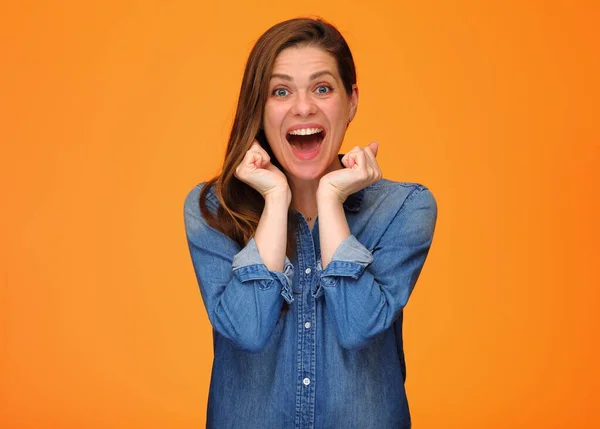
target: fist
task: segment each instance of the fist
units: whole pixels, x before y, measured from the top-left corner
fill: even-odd
[[[289,191],[289,188],[286,176],[276,167],[271,163],[269,155],[255,139],[250,149],[246,153],[241,163],[237,166],[234,174],[238,179],[252,187],[261,194],[264,198],[268,195],[280,191]]]
[[[357,146],[345,154],[341,161],[345,168],[333,171],[323,176],[320,180],[318,191],[319,195],[331,195],[343,203],[349,195],[358,191],[381,179],[382,177],[382,172],[376,160],[376,156],[378,151],[378,142],[373,142],[364,148]]]

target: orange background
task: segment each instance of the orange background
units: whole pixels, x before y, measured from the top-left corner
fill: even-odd
[[[183,228],[183,200],[191,188],[219,171],[245,62],[253,42],[273,23],[296,16],[317,13],[335,24],[348,39],[357,64],[360,104],[342,150],[379,140],[379,162],[387,179],[425,183],[437,198],[439,213],[433,246],[405,315],[408,394],[415,428],[598,428],[600,376],[598,250],[600,164],[598,2],[407,2],[371,0],[364,3],[307,0],[300,6],[287,2],[103,2],[27,1],[4,4],[0,16],[1,265],[0,278],[0,427],[4,429],[39,428],[203,428],[212,356],[211,330],[194,275]]]

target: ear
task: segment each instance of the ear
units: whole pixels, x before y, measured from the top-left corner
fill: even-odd
[[[356,84],[352,84],[352,92],[350,95],[350,105],[349,118],[349,122],[352,121],[356,113],[358,105],[358,99],[359,93],[358,88]]]

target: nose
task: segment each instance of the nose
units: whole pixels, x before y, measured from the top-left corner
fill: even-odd
[[[306,117],[315,114],[317,110],[317,107],[310,95],[299,94],[295,97],[292,108],[292,113],[296,116]]]

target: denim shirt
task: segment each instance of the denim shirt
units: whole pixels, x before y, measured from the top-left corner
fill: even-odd
[[[416,283],[431,245],[437,216],[436,201],[428,188],[416,183],[398,182],[382,179],[346,198],[344,208],[351,234],[337,248],[330,263],[322,269],[318,217],[311,229],[301,213],[296,213],[297,254],[291,262],[286,255],[283,272],[270,271],[262,261],[253,237],[242,248],[226,235],[208,226],[199,209],[198,200],[203,183],[196,185],[185,199],[184,217],[188,246],[204,304],[213,328],[214,357],[207,412],[207,428],[228,429],[391,429],[410,428],[411,421],[404,383],[406,374],[402,336],[403,310]],[[207,207],[215,214],[219,203],[212,189],[208,192]],[[290,304],[289,310],[281,313],[284,300]]]

